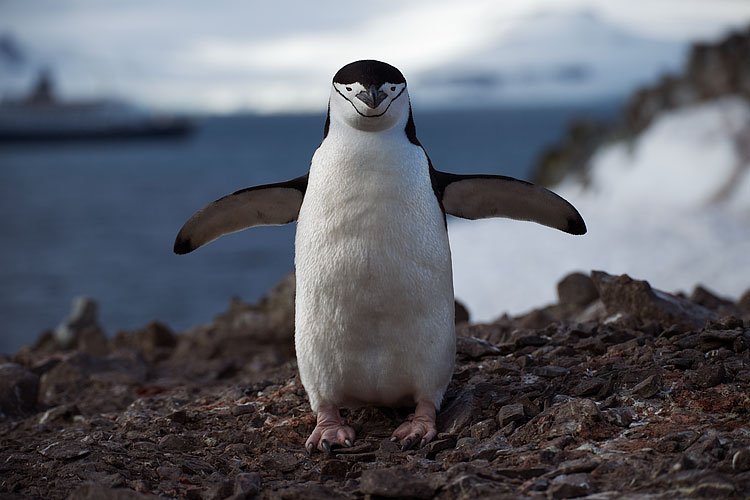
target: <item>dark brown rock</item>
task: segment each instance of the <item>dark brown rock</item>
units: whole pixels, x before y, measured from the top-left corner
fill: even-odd
[[[597,406],[593,401],[586,399],[575,399],[564,404],[547,409],[519,428],[511,437],[511,442],[516,445],[556,438],[570,436],[581,437],[597,435],[606,435],[610,433]]]
[[[517,326],[524,329],[533,330],[543,329],[552,324],[557,320],[555,308],[548,308],[536,309],[531,311],[516,318],[515,319]]]
[[[636,385],[631,390],[632,393],[642,398],[650,398],[656,395],[662,388],[662,380],[654,375],[651,375]]]
[[[76,348],[96,355],[103,356],[107,355],[109,352],[109,340],[103,331],[97,325],[82,328],[76,335],[75,346]]]
[[[723,308],[733,307],[734,304],[731,300],[720,297],[702,286],[698,285],[694,289],[689,298],[690,301],[713,311],[718,311]]]
[[[61,349],[70,349],[77,345],[79,336],[83,331],[90,330],[102,330],[98,324],[98,304],[93,300],[87,297],[78,297],[74,299],[69,317],[60,323],[54,331],[54,336],[55,340]],[[90,332],[88,336],[93,336]]]
[[[492,419],[488,419],[476,423],[469,428],[469,435],[474,438],[479,439],[485,439],[494,433],[497,428],[496,421]]]
[[[705,330],[699,334],[698,338],[703,342],[713,342],[731,346],[737,338],[743,335],[741,328],[734,328],[736,329],[720,330]]]
[[[345,460],[331,459],[325,461],[321,466],[321,476],[324,478],[332,477],[335,478],[344,478],[347,473],[349,468],[349,464]]]
[[[737,472],[744,472],[750,470],[750,448],[746,447],[741,449],[734,453],[732,457],[732,469]]]
[[[473,359],[477,359],[486,356],[494,356],[501,354],[500,350],[485,340],[472,337],[466,337],[458,335],[456,339],[456,348],[457,354],[467,356]]]
[[[454,304],[455,313],[454,317],[456,325],[467,324],[470,319],[470,315],[468,309],[462,303],[455,299]]]
[[[553,476],[566,475],[584,472],[590,472],[599,466],[602,462],[600,459],[591,457],[586,457],[582,458],[576,459],[566,461],[558,465],[556,469],[548,474]]]
[[[717,364],[707,365],[689,373],[688,376],[689,380],[695,385],[704,389],[710,388],[722,383],[726,375],[725,374],[724,366],[719,363]]]
[[[39,447],[37,451],[42,455],[50,459],[65,460],[84,457],[90,453],[90,448],[82,443],[74,441],[55,441],[55,442],[45,445]]]
[[[159,327],[151,326],[154,352],[166,347],[168,355],[149,356],[137,338],[150,327],[124,334],[127,343],[106,356],[60,350],[53,342],[45,347],[26,349],[12,358],[45,380],[38,413],[0,422],[1,497],[62,499],[91,482],[102,486],[88,497],[116,498],[120,495],[204,499],[275,499],[438,498],[564,498],[579,494],[606,497],[630,495],[748,497],[746,449],[750,448],[745,422],[750,409],[745,338],[750,336],[742,318],[726,316],[698,327],[646,320],[624,313],[614,320],[601,309],[583,323],[567,320],[561,304],[544,308],[555,323],[542,329],[526,328],[506,315],[491,325],[463,325],[458,331],[500,343],[489,345],[471,340],[460,351],[438,420],[440,434],[423,448],[404,452],[388,438],[414,408],[366,407],[341,411],[356,432],[355,446],[308,456],[303,446],[315,423],[290,350],[290,340],[280,332],[270,332],[267,312],[249,304],[214,322],[175,336],[176,346],[160,341]],[[658,393],[662,379],[668,392]]]
[[[586,306],[599,298],[599,293],[593,281],[588,275],[581,273],[571,273],[564,278],[556,285],[560,304],[569,304],[576,307],[581,308]]]
[[[614,425],[627,428],[635,418],[635,412],[630,408],[612,408],[601,411],[602,415],[606,421]]]
[[[177,338],[173,331],[166,325],[156,321],[152,321],[143,328],[132,332],[119,332],[111,342],[111,346],[113,350],[124,349],[134,349],[139,351],[143,357],[152,362],[168,358],[177,343]]]
[[[249,473],[239,473],[235,478],[233,494],[228,500],[250,500],[256,497],[262,490],[262,481],[260,475],[256,472],[251,472]]]
[[[549,339],[543,336],[539,335],[524,335],[526,336],[519,337],[516,341],[516,345],[519,347],[524,347],[533,346],[538,347],[546,345],[549,341]]]
[[[741,310],[745,312],[746,314],[750,314],[750,289],[747,289],[741,296],[737,303],[737,307]]]
[[[454,448],[456,444],[456,440],[455,437],[446,437],[448,438],[433,440],[428,445],[428,450],[430,454],[436,454],[441,451],[449,449]]]
[[[565,474],[553,478],[548,489],[550,497],[556,499],[581,497],[592,492],[592,488],[589,474],[579,473],[567,475]]]
[[[453,434],[467,426],[473,417],[477,410],[477,402],[473,387],[468,387],[458,397],[447,405],[437,416],[437,423],[438,431]]]
[[[607,347],[602,340],[596,337],[581,339],[576,345],[577,349],[588,352],[595,355],[602,355],[607,351]]]
[[[504,427],[511,422],[516,422],[525,418],[525,413],[523,405],[519,403],[506,405],[501,408],[497,416],[497,420],[500,427]]]
[[[360,480],[360,490],[363,494],[386,498],[421,499],[432,499],[436,489],[427,478],[418,474],[412,474],[401,468],[393,467],[395,468],[367,470],[363,471]]]
[[[173,434],[169,434],[159,439],[159,447],[166,451],[186,451],[193,448],[192,443],[187,439],[185,437]]]
[[[161,498],[160,496],[135,491],[131,489],[112,488],[97,484],[86,484],[72,492],[67,498],[70,500],[100,500],[104,499],[111,500],[155,500]]]
[[[39,388],[39,376],[14,363],[2,363],[0,366],[0,419],[20,417],[32,413],[36,407]]]
[[[472,460],[484,460],[491,461],[495,459],[500,452],[510,449],[511,447],[504,432],[501,430],[484,439],[475,445],[472,450]]]
[[[75,404],[66,404],[51,408],[42,413],[38,420],[39,424],[48,424],[62,420],[69,420],[74,416],[80,414],[80,411]]]
[[[578,396],[588,396],[597,394],[604,386],[607,381],[599,377],[588,377],[583,379],[571,389],[571,395]]]
[[[544,366],[535,368],[534,373],[542,377],[549,378],[554,378],[566,376],[570,373],[569,369],[557,366]]]
[[[716,313],[680,297],[653,289],[646,281],[634,280],[627,275],[615,276],[599,271],[592,271],[592,278],[600,294],[602,300],[609,314],[624,313],[643,320],[665,323],[679,323],[695,328],[699,328],[705,325],[707,321],[714,321],[718,319]]]

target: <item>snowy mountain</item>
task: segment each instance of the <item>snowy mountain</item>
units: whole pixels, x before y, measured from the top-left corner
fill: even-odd
[[[603,19],[591,11],[541,13],[523,18],[504,28],[498,19],[497,34],[484,46],[418,75],[414,83],[419,86],[425,100],[448,102],[458,105],[483,105],[487,103],[550,100],[554,101],[595,99],[605,97],[622,97],[638,85],[679,68],[683,62],[686,47],[683,43],[655,40],[633,34]]]
[[[396,3],[375,17],[318,26],[312,21],[307,29],[268,31],[236,26],[218,29],[223,23],[188,18],[184,23],[174,21],[167,32],[152,22],[164,14],[156,4],[113,7],[105,3],[88,12],[62,12],[60,22],[51,23],[40,15],[27,21],[21,42],[29,54],[24,63],[25,71],[0,72],[0,95],[18,91],[19,75],[35,74],[42,63],[54,71],[63,97],[85,97],[88,93],[115,94],[152,106],[210,111],[253,110],[263,112],[324,110],[331,75],[344,64],[356,59],[373,58],[388,61],[402,69],[411,85],[413,100],[423,108],[497,105],[505,102],[583,100],[625,95],[634,86],[681,65],[687,41],[658,41],[635,33],[626,24],[589,11],[558,10],[529,15],[529,8],[509,7],[502,3],[483,1],[470,6],[448,2],[414,8]],[[236,4],[237,16],[257,25],[262,19],[242,17],[243,4]],[[116,19],[127,15],[131,24],[125,30]],[[200,11],[203,17],[216,14],[210,9]],[[190,16],[191,10],[182,10],[173,15]]]

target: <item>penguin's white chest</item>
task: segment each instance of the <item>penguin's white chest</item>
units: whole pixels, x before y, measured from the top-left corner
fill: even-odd
[[[438,405],[452,372],[455,349],[453,294],[450,253],[443,215],[431,185],[427,159],[421,148],[408,142],[404,135],[359,133],[354,141],[330,135],[316,152],[312,162],[307,189],[298,219],[295,255],[297,283],[295,340],[300,374],[314,410],[322,403],[337,405],[354,405],[366,403],[389,405],[427,400]]]

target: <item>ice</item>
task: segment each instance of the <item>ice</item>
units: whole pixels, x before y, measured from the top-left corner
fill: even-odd
[[[725,296],[736,298],[750,287],[750,158],[747,153],[750,130],[750,104],[738,98],[725,98],[707,104],[666,113],[631,143],[619,142],[605,146],[593,158],[589,184],[586,188],[571,179],[555,190],[574,204],[585,218],[589,232],[583,236],[572,236],[534,224],[496,219],[477,221],[450,220],[449,229],[453,253],[456,296],[465,302],[475,320],[490,320],[505,312],[515,314],[556,301],[555,284],[569,272],[602,269],[612,273],[627,273],[636,278],[647,279],[656,287],[670,291],[691,291],[696,284],[701,284]]]

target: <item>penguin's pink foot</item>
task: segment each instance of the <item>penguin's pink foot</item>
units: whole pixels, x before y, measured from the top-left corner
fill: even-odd
[[[416,408],[415,413],[409,416],[406,422],[403,423],[393,432],[391,440],[400,442],[403,452],[417,445],[418,448],[422,448],[428,443],[437,435],[436,420],[436,410],[433,403],[425,401],[419,401]]]
[[[316,448],[327,453],[331,453],[331,446],[336,445],[347,447],[352,447],[355,437],[355,432],[345,421],[340,415],[338,408],[331,406],[321,406],[318,410],[316,427],[306,442],[305,447],[309,455]]]

